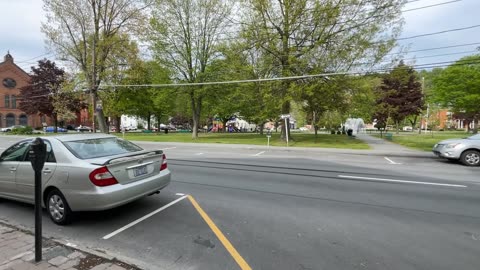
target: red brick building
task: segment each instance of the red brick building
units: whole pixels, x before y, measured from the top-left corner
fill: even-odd
[[[29,83],[30,77],[27,73],[14,63],[14,59],[8,52],[4,57],[4,61],[0,63],[0,127],[8,127],[14,125],[20,125],[36,127],[42,127],[42,123],[51,124],[51,120],[48,117],[36,115],[28,115],[24,112],[18,109],[19,101],[20,88],[27,85]]]

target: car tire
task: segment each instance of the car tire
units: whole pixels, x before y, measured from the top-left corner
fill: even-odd
[[[475,150],[468,150],[464,152],[463,152],[460,158],[460,160],[464,165],[469,166],[480,166],[480,152]]]
[[[47,211],[50,217],[53,222],[59,225],[66,225],[71,223],[73,214],[65,198],[59,190],[55,189],[48,194],[46,201],[46,205]]]

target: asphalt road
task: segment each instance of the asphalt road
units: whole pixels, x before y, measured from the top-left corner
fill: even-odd
[[[45,217],[44,230],[48,235],[76,245],[85,246],[125,258],[149,269],[240,269],[239,258],[254,269],[477,269],[480,264],[480,189],[479,168],[468,168],[433,158],[393,157],[311,151],[282,151],[242,147],[225,147],[148,144],[143,147],[160,147],[165,149],[173,176],[171,185],[161,193],[110,211],[78,214],[74,224],[64,227],[56,226]],[[0,219],[28,227],[33,227],[33,206],[2,200],[0,204]],[[190,194],[226,238],[221,239],[184,194]],[[106,239],[104,237],[132,222],[175,201],[179,202]],[[5,147],[6,141],[0,139],[0,147]],[[229,240],[231,246],[224,247],[225,239]]]

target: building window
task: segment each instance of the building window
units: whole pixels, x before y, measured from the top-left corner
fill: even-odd
[[[10,108],[10,96],[9,95],[5,95],[5,106],[3,107],[7,108]]]
[[[12,109],[16,109],[16,97],[17,96],[13,95],[11,97],[11,107]]]
[[[15,125],[15,115],[10,113],[11,114],[7,114],[6,117],[6,127],[9,127]]]
[[[28,124],[28,117],[25,115],[20,115],[19,120],[19,125],[27,126]]]

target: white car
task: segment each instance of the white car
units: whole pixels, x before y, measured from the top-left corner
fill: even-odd
[[[469,166],[480,166],[480,134],[478,134],[462,139],[451,139],[442,141],[436,144],[433,148],[433,153],[439,157],[445,158],[451,160],[460,160],[464,165]]]
[[[2,128],[0,130],[2,132],[9,132],[13,130],[13,129],[24,128],[25,128],[25,126],[19,125],[15,125],[13,126]]]
[[[144,149],[128,141],[107,134],[77,134],[69,135],[48,136],[43,138],[47,148],[46,162],[42,171],[42,202],[53,222],[60,225],[69,224],[75,211],[96,211],[110,209],[130,202],[146,196],[156,194],[170,183],[171,174],[167,166],[166,157],[162,150]],[[24,139],[5,150],[0,156],[0,197],[34,204],[34,174],[29,157],[30,144],[33,139]]]

